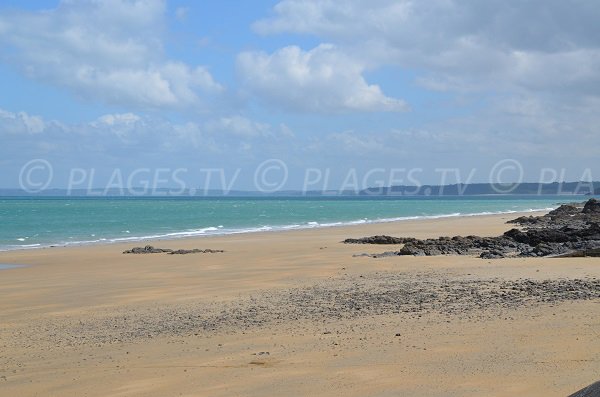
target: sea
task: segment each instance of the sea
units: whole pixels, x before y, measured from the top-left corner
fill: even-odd
[[[0,251],[43,247],[109,243],[260,232],[333,227],[347,225],[399,221],[411,219],[426,219],[535,211],[554,209],[562,203],[587,200],[587,196],[517,196],[504,195],[498,196],[408,197],[399,196],[387,197],[217,197],[8,197],[0,197]]]

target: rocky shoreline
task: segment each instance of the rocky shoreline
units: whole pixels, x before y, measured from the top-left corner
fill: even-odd
[[[468,236],[440,237],[436,239],[418,239],[409,237],[373,236],[356,239],[347,239],[342,242],[348,244],[404,244],[399,250],[385,252],[378,254],[361,254],[360,256],[380,257],[409,255],[418,256],[451,255],[472,255],[487,259],[495,259],[509,257],[569,257],[600,256],[600,201],[593,198],[584,203],[578,204],[565,204],[543,216],[523,216],[507,222],[521,227],[511,229],[500,236],[492,237]]]

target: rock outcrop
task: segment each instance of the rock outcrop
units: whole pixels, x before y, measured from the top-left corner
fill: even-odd
[[[600,395],[600,381],[597,382],[592,384],[574,393],[567,397],[599,397]]]
[[[596,256],[600,247],[600,201],[591,198],[583,205],[567,204],[563,205],[543,216],[530,216],[517,218],[506,223],[520,225],[522,229],[513,228],[500,236],[492,237],[466,236],[444,237],[422,240],[408,237],[376,236],[345,240],[344,243],[374,244],[405,244],[400,250],[386,252],[369,256],[377,257],[399,255],[427,256],[442,255],[476,255],[485,259],[492,259],[508,257],[583,256]]]
[[[600,201],[592,198],[586,202],[582,211],[582,212],[587,214],[592,213],[596,213],[600,214]]]
[[[124,251],[123,254],[145,254],[166,253],[170,255],[201,253],[220,253],[225,252],[222,250],[204,249],[190,249],[192,250],[180,249],[176,250],[170,249],[156,248],[150,245],[143,247],[135,247],[129,250]]]
[[[382,245],[391,244],[404,244],[408,242],[416,241],[416,238],[395,237],[384,235],[378,235],[374,236],[366,237],[356,239],[350,238],[343,241],[343,243],[348,244],[384,244]]]
[[[170,249],[166,249],[156,248],[150,245],[148,245],[144,247],[135,247],[129,250],[124,251],[123,254],[145,254],[164,253],[168,253],[173,251]]]

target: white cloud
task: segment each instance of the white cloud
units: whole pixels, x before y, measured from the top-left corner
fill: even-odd
[[[380,161],[393,164],[410,158],[423,160],[441,153],[447,153],[453,151],[460,151],[467,147],[472,151],[472,138],[464,134],[460,135],[447,133],[441,126],[432,126],[431,129],[421,129],[415,130],[407,129],[384,128],[368,131],[359,131],[351,130],[330,133],[315,139],[309,149],[322,153],[340,153],[353,159],[369,160],[375,162]]]
[[[381,135],[372,135],[362,136],[351,131],[344,132],[328,134],[327,138],[328,142],[327,146],[339,148],[352,155],[361,156],[370,156],[374,153],[381,154],[390,150],[390,142],[384,142]]]
[[[229,117],[223,117],[217,120],[211,121],[206,124],[206,129],[211,132],[216,132],[234,135],[245,138],[270,135],[271,126],[266,123],[260,123],[241,116],[236,115]]]
[[[258,96],[273,104],[294,110],[326,113],[348,111],[406,111],[408,106],[402,100],[385,96],[378,85],[367,83],[362,75],[366,67],[363,63],[347,56],[332,45],[322,44],[309,51],[304,51],[296,46],[285,47],[269,55],[263,52],[243,52],[238,57],[238,70],[246,88]]]
[[[279,126],[279,131],[281,136],[289,138],[293,138],[296,136],[294,132],[289,126],[284,123],[280,123]]]
[[[386,30],[396,24],[409,22],[410,9],[414,6],[408,1],[383,0],[376,2],[324,0],[284,0],[275,5],[273,17],[257,21],[253,26],[254,30],[261,34],[268,34],[288,32],[316,34],[333,38],[354,38],[370,34],[374,30]],[[361,21],[361,23],[350,26],[351,22]]]
[[[126,113],[124,114],[110,114],[104,115],[98,118],[96,122],[92,122],[93,125],[101,125],[103,124],[108,126],[125,125],[131,125],[141,120],[140,116],[132,113]]]
[[[385,0],[370,2],[355,0],[283,0],[275,6],[270,16],[255,23],[252,28],[261,35],[285,33],[304,34],[335,45],[338,52],[351,59],[369,59],[369,69],[384,67],[410,71],[421,89],[446,92],[444,102],[415,108],[415,113],[424,115],[424,120],[417,123],[414,129],[393,135],[394,126],[387,124],[379,131],[363,131],[327,136],[326,143],[337,143],[337,147],[366,152],[384,142],[387,149],[399,146],[410,156],[414,153],[455,162],[467,161],[476,164],[498,156],[539,159],[540,163],[561,159],[572,164],[591,161],[597,148],[600,119],[597,111],[600,101],[600,10],[596,1],[565,2],[558,0],[537,0],[517,3],[498,0],[433,0],[429,1]]]
[[[281,139],[294,137],[293,131],[286,125],[282,122],[277,128],[268,123],[258,122],[239,115],[234,115],[227,117],[222,117],[218,119],[209,121],[204,125],[204,129],[211,134],[217,134],[234,136],[243,139],[266,138],[277,138]]]
[[[0,136],[5,143],[16,142],[20,144],[32,142],[41,147],[59,149],[66,152],[81,150],[93,152],[120,152],[136,149],[136,155],[147,151],[161,149],[168,153],[184,153],[200,149],[214,153],[235,150],[251,145],[251,142],[259,142],[263,146],[273,143],[285,141],[294,138],[294,134],[290,128],[283,123],[277,126],[257,121],[238,115],[211,119],[203,123],[195,122],[187,122],[177,123],[164,119],[132,113],[119,113],[105,114],[91,121],[80,123],[64,123],[54,120],[45,120],[41,117],[23,112],[15,113],[0,109]]]
[[[46,125],[43,119],[38,116],[31,116],[24,112],[15,113],[0,109],[0,135],[5,134],[39,134],[45,129]]]
[[[600,23],[600,8],[595,1],[567,2],[556,0],[540,0],[516,4],[500,0],[478,1],[434,0],[430,1],[388,0],[373,2],[346,0],[283,0],[275,6],[273,16],[256,22],[253,27],[260,34],[271,34],[287,32],[316,35],[322,40],[335,43],[345,52],[370,59],[377,65],[389,64],[418,70],[422,75],[420,80],[429,88],[449,90],[497,89],[518,88],[541,90],[580,90],[600,96]]]
[[[62,1],[56,9],[36,12],[22,11],[6,12],[0,16],[0,23],[3,33],[0,37],[0,57],[21,69],[28,77],[67,88],[80,96],[109,103],[144,108],[170,107],[179,109],[204,106],[205,98],[223,92],[223,87],[216,82],[206,68],[201,66],[194,67],[167,59],[163,49],[163,37],[165,10],[164,2],[159,0],[143,0],[73,1]]]

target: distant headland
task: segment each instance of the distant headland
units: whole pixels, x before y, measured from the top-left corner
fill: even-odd
[[[572,182],[537,183],[533,182],[514,183],[510,184],[479,183],[438,185],[405,185],[370,187],[364,189],[348,190],[281,190],[273,192],[264,192],[249,190],[236,190],[204,189],[159,188],[151,190],[133,187],[126,189],[113,188],[109,189],[100,188],[82,189],[48,189],[35,193],[13,188],[0,188],[0,196],[11,197],[105,197],[223,197],[333,197],[337,196],[352,197],[402,196],[407,197],[468,196],[527,195],[600,195],[600,181],[576,181]]]

